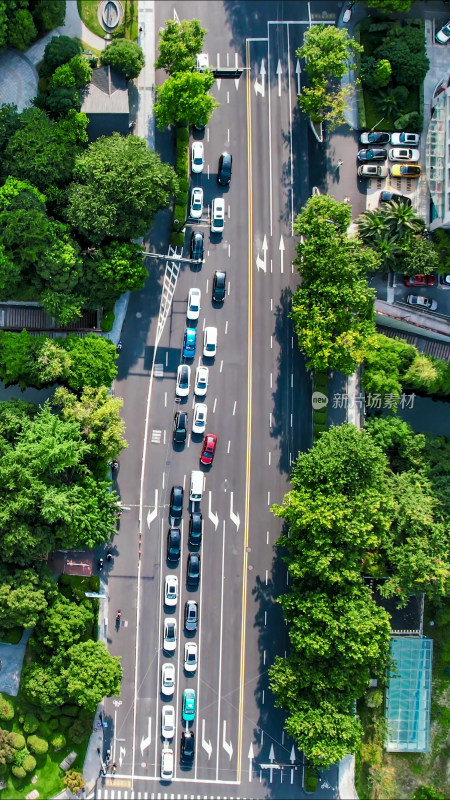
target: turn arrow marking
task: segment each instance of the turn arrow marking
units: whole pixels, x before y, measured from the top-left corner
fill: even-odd
[[[233,511],[233,492],[231,492],[230,495],[230,517],[233,523],[236,525],[237,531],[239,530],[240,522],[240,520],[239,513],[235,514]]]
[[[215,529],[217,529],[219,519],[217,514],[213,513],[211,510],[211,490],[209,493],[209,504],[208,515],[211,521],[213,522]]]
[[[155,489],[155,506],[153,510],[148,512],[147,517],[147,524],[149,528],[151,526],[150,525],[153,520],[157,516],[158,496],[158,491],[159,490]]]
[[[264,99],[265,95],[265,77],[266,71],[264,63],[264,58],[261,63],[260,71],[261,79],[261,83],[258,83],[258,79],[255,79],[254,84],[254,88],[256,95],[260,94]]]
[[[259,255],[259,250],[256,260],[256,265],[258,270],[261,269],[266,273],[266,258],[268,247],[266,235],[264,237],[262,246],[263,256],[262,260]]]
[[[149,717],[148,720],[148,733],[147,737],[142,737],[140,744],[141,755],[142,755],[144,751],[151,743],[151,717]]]
[[[212,747],[210,739],[209,741],[205,740],[205,720],[202,720],[202,747],[204,748],[208,755],[208,760],[210,759],[212,752]]]
[[[230,740],[229,744],[226,740],[226,722],[224,719],[223,724],[223,738],[222,743],[223,747],[228,754],[229,755],[229,759],[231,760],[233,752],[233,748],[231,740]]]

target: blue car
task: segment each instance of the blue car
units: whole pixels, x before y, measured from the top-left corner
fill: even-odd
[[[183,358],[194,358],[195,354],[196,346],[196,330],[191,328],[186,328],[184,335],[183,348]]]
[[[182,708],[182,716],[183,720],[187,722],[191,722],[195,719],[196,711],[196,694],[194,689],[185,689],[183,693]]]

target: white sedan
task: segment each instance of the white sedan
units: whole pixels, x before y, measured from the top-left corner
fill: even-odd
[[[161,691],[163,695],[168,696],[172,696],[174,692],[175,684],[175,666],[170,663],[163,663],[161,671]]]
[[[198,656],[197,644],[194,642],[188,642],[185,644],[184,655],[184,668],[186,672],[194,673],[197,670]]]
[[[420,139],[420,135],[415,133],[398,132],[390,134],[390,143],[395,146],[401,146],[418,147]]]
[[[191,288],[189,291],[187,305],[187,313],[186,315],[188,320],[197,320],[199,317],[200,305],[201,297],[201,293],[200,289],[196,288]]]
[[[198,396],[205,396],[207,392],[209,375],[209,368],[202,365],[197,367],[195,379],[194,394]]]
[[[206,431],[207,411],[207,405],[203,403],[196,403],[194,407],[193,422],[192,428],[192,432],[196,434],[202,434]]]
[[[190,367],[185,364],[180,364],[177,369],[176,396],[180,397],[184,397],[188,396],[189,392],[190,382]]]
[[[161,732],[163,739],[168,740],[173,739],[175,732],[175,710],[173,706],[169,705],[162,706],[161,723]]]
[[[165,605],[173,607],[176,606],[178,597],[178,579],[176,575],[167,575],[165,579],[165,584],[164,601]]]
[[[192,172],[195,173],[202,173],[204,166],[204,147],[202,141],[194,141],[192,145],[192,152],[191,156]]]
[[[203,189],[199,187],[196,187],[192,189],[191,197],[190,216],[195,219],[200,219],[202,215],[203,207]]]
[[[393,148],[389,150],[389,160],[394,161],[411,161],[415,162],[419,161],[420,153],[418,149],[404,148]]]
[[[211,326],[204,328],[203,356],[212,358],[215,357],[217,350],[217,327]]]
[[[163,649],[168,652],[173,652],[176,648],[176,644],[177,626],[175,618],[169,618],[169,617],[165,619],[164,627],[163,642]]]
[[[224,228],[225,210],[225,203],[223,198],[214,198],[212,203],[211,220],[211,233],[222,233]]]
[[[174,759],[173,754],[173,750],[168,747],[163,747],[161,754],[161,761],[160,776],[162,781],[167,781],[172,779],[173,775]]]

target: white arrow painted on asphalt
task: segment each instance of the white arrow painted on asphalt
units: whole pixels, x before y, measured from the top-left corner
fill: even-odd
[[[254,756],[253,746],[251,742],[250,744],[249,751],[248,750],[249,768],[249,782],[253,781],[252,780],[252,763]]]
[[[283,266],[284,252],[285,248],[284,241],[282,236],[280,236],[279,251],[280,249],[280,263],[281,273],[283,273]]]
[[[276,73],[278,77],[278,96],[281,97],[281,76],[283,71],[282,69],[280,60],[278,60],[277,69],[276,68]]]
[[[240,522],[240,520],[239,513],[235,514],[233,511],[233,492],[231,492],[230,495],[230,517],[233,523],[236,525],[237,531],[239,530]]]
[[[291,763],[293,764],[296,760],[295,746],[293,745],[291,750],[290,759]]]
[[[229,759],[231,760],[233,752],[233,748],[231,740],[230,740],[229,744],[226,740],[226,722],[224,719],[223,724],[223,739],[222,743],[223,747],[228,754],[229,755]]]
[[[258,83],[258,81],[256,78],[254,82],[254,87],[256,95],[260,94],[264,99],[265,95],[265,77],[266,71],[264,61],[264,59],[262,59],[260,70],[261,79],[261,83]]]
[[[210,740],[206,741],[205,736],[205,720],[202,720],[202,747],[204,748],[208,755],[208,760],[210,759],[212,752],[212,747],[211,742]]]
[[[300,78],[301,72],[301,68],[299,60],[297,58],[295,72],[296,72],[297,80],[297,95],[300,95],[301,91],[301,83]]]
[[[267,239],[265,234],[264,236],[262,247],[263,255],[263,259],[261,259],[259,255],[259,250],[256,260],[256,265],[258,270],[262,269],[266,273],[266,256],[268,248]]]
[[[148,733],[147,737],[142,737],[140,744],[141,755],[142,755],[144,751],[151,743],[151,717],[149,717],[148,720]]]
[[[178,23],[180,23],[180,21],[179,17],[175,8],[174,7],[173,14],[173,19]]]
[[[217,529],[219,519],[217,514],[213,513],[211,510],[211,492],[209,492],[209,506],[208,515],[211,521],[213,522],[215,529]]]
[[[120,745],[119,752],[119,766],[121,766],[126,754],[126,748],[121,746]]]
[[[234,81],[236,90],[240,89],[239,88],[239,78],[235,78]],[[238,54],[236,51],[235,56],[235,68],[238,69]]]
[[[149,509],[147,516],[147,524],[149,528],[151,526],[150,525],[153,520],[157,516],[158,496],[158,491],[159,490],[155,489],[155,506],[153,510],[151,512]]]

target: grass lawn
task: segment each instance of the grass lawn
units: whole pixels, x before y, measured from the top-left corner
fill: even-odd
[[[318,781],[317,772],[314,768],[310,766],[306,766],[304,774],[304,791],[312,793],[316,792],[318,785]]]
[[[77,0],[78,11],[81,18],[85,25],[94,33],[103,38],[105,34],[105,32],[98,20],[98,7],[100,4],[99,0]]]
[[[124,18],[122,24],[113,32],[113,38],[120,37],[136,40],[138,33],[138,9],[136,0],[120,0],[124,9]],[[78,11],[83,22],[92,32],[103,38],[106,33],[98,21],[98,7],[100,4],[99,0],[77,0]]]

